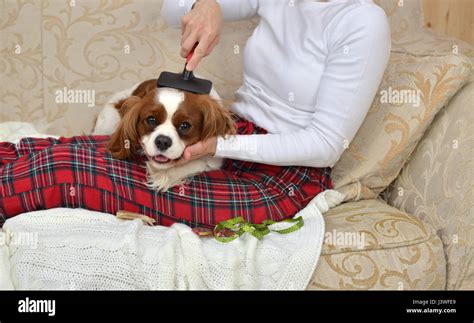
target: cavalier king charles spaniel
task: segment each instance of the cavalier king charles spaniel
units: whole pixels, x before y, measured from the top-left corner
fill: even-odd
[[[182,156],[185,148],[198,142],[214,136],[223,136],[236,133],[235,125],[230,111],[222,106],[215,90],[209,95],[197,94],[169,88],[157,88],[155,80],[148,80],[128,90],[123,91],[114,95],[99,115],[93,135],[107,134],[112,134],[108,147],[113,157],[122,160],[129,159],[136,154],[144,154],[147,158],[147,184],[150,188],[160,191],[165,191],[181,182],[192,175],[205,171],[219,169],[222,165],[222,159],[214,157],[205,157],[191,161],[183,165],[175,165],[177,160]]]

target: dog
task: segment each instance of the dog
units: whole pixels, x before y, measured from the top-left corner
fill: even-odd
[[[197,94],[170,88],[158,88],[156,79],[146,81],[130,89],[114,94],[100,114],[93,135],[112,134],[107,148],[115,159],[126,160],[137,154],[144,154],[147,158],[146,166],[147,170],[147,186],[158,191],[166,191],[170,188],[181,183],[189,177],[202,172],[221,168],[223,159],[214,157],[205,157],[191,161],[183,165],[176,165],[176,161],[182,157],[185,148],[198,142],[214,136],[221,136],[232,135],[236,133],[236,128],[231,112],[222,105],[215,91],[209,95]]]

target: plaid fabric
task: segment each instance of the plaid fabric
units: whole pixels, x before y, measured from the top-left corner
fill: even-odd
[[[156,192],[146,188],[146,170],[142,158],[132,162],[113,159],[106,149],[109,136],[79,136],[70,138],[48,139],[24,138],[17,145],[10,143],[0,143],[0,226],[6,218],[25,212],[60,207],[81,208],[114,214],[119,210],[125,210],[145,214],[155,219],[157,224],[168,225],[177,222],[185,223],[192,227],[212,227],[219,222],[240,216],[251,223],[260,223],[267,218],[278,221],[292,216],[302,209],[317,193],[332,187],[330,176],[330,168],[284,167],[226,159],[222,169],[199,174],[191,178],[184,184],[176,186],[165,192]],[[247,120],[237,119],[238,134],[262,134],[267,132]]]

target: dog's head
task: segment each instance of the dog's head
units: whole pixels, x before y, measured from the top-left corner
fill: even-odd
[[[118,159],[127,159],[142,149],[155,169],[166,169],[172,167],[175,161],[181,157],[185,148],[199,141],[215,136],[221,136],[235,133],[235,126],[229,110],[225,108],[217,101],[208,95],[195,94],[168,88],[153,88],[142,97],[131,96],[121,104],[120,111],[122,119],[109,144],[109,149],[114,157]]]

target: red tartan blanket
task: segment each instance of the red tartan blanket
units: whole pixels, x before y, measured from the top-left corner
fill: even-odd
[[[0,142],[0,225],[8,218],[25,212],[60,207],[81,208],[114,214],[120,209],[144,214],[154,218],[160,225],[170,225],[176,222],[184,223],[192,227],[202,226],[211,228],[222,221],[241,216],[248,222],[259,223],[267,219],[278,221],[292,216],[307,205],[310,200],[319,193],[332,187],[330,176],[330,168],[284,167],[227,159],[222,169],[203,173],[196,175],[183,184],[176,186],[165,192],[155,192],[146,187],[146,171],[144,161],[139,158],[133,162],[113,159],[106,149],[108,136],[80,136],[70,138],[48,139],[23,138],[18,144]],[[238,134],[264,134],[266,131],[245,120],[238,119]]]

